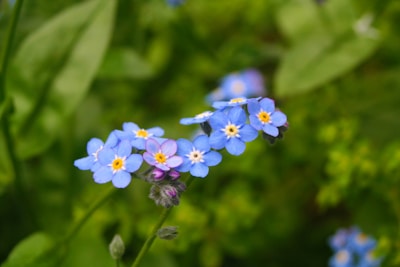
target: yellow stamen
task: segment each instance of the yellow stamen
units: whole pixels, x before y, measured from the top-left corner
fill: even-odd
[[[263,123],[269,123],[271,120],[270,114],[264,111],[262,111],[258,113],[257,116],[259,120]]]
[[[136,133],[136,137],[144,138],[146,139],[149,135],[149,133],[147,131],[143,129],[139,129]]]
[[[234,103],[242,103],[243,102],[244,103],[246,99],[244,98],[238,97],[240,98],[234,98],[229,101],[229,103],[233,104]]]
[[[115,158],[111,164],[111,166],[114,172],[124,168],[124,160],[121,158]]]
[[[239,135],[239,129],[236,125],[232,124],[228,124],[225,128],[224,131],[228,138],[234,137],[238,137]]]
[[[167,159],[166,155],[161,152],[156,152],[158,153],[154,154],[154,159],[155,159],[157,163],[164,164],[165,164],[165,163]]]

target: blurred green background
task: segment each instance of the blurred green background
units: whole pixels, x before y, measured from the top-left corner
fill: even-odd
[[[223,153],[223,163],[210,169],[209,177],[196,180],[182,197],[180,206],[173,210],[166,224],[179,226],[179,237],[173,241],[157,240],[141,266],[175,267],[266,266],[272,267],[295,266],[326,266],[331,253],[326,241],[338,228],[357,225],[378,240],[378,249],[386,258],[383,266],[400,266],[400,26],[400,1],[364,0],[289,1],[189,0],[175,9],[162,0],[133,0],[55,1],[25,1],[18,26],[5,88],[12,99],[13,108],[9,116],[13,143],[18,161],[17,174],[7,154],[5,133],[0,134],[0,262],[4,262],[14,247],[27,237],[40,232],[56,239],[64,235],[67,230],[110,185],[95,184],[90,172],[81,172],[72,165],[75,159],[85,156],[87,141],[93,137],[105,139],[113,129],[121,129],[122,123],[132,121],[145,128],[161,126],[169,138],[190,138],[196,128],[180,125],[179,118],[192,116],[210,108],[204,98],[218,86],[220,79],[229,73],[251,67],[259,70],[265,78],[268,94],[288,117],[289,129],[282,140],[271,146],[260,138],[248,144],[245,153],[238,157]],[[108,252],[108,244],[117,232],[127,245],[122,265],[129,267],[161,210],[148,197],[149,185],[135,179],[128,188],[119,191],[93,215],[63,255],[61,266],[114,266]],[[4,0],[0,2],[0,48],[3,48],[12,9]],[[21,266],[10,263],[3,266]]]

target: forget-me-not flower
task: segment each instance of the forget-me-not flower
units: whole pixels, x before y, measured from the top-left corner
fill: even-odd
[[[214,113],[210,111],[205,111],[191,118],[183,118],[180,120],[180,124],[187,125],[194,124],[198,124],[206,122],[211,116]]]
[[[98,160],[98,154],[102,149],[106,147],[111,148],[117,145],[118,141],[119,141],[116,135],[115,136],[115,132],[111,132],[107,139],[105,143],[101,140],[97,138],[92,138],[87,144],[87,150],[88,156],[83,158],[78,159],[74,161],[74,166],[75,166],[81,170],[90,170],[94,173],[99,167],[100,169],[101,165]]]
[[[347,250],[346,249],[342,249],[340,250],[339,250],[333,255],[329,261],[329,266],[332,267],[353,267],[353,257],[351,253]]]
[[[178,150],[177,154],[183,157],[183,164],[177,167],[177,171],[186,172],[190,171],[191,176],[199,177],[203,178],[206,177],[209,171],[209,166],[215,166],[221,162],[222,158],[221,154],[215,151],[211,150],[211,147],[209,143],[209,137],[205,135],[200,135],[194,139],[193,143],[186,139],[178,139],[177,142],[178,146]]]
[[[217,101],[212,104],[212,106],[216,109],[223,109],[227,107],[233,107],[246,105],[250,100],[257,100],[261,98],[256,98],[248,99],[244,97],[237,97],[239,98],[235,98],[228,100],[230,101]]]
[[[356,228],[353,232],[349,237],[349,245],[353,250],[354,251],[359,254],[364,254],[376,246],[376,240],[373,238],[367,235],[358,229]]]
[[[141,128],[136,124],[131,122],[125,122],[127,123],[123,123],[123,131],[117,130],[116,129],[115,133],[121,140],[125,139],[129,139],[131,141],[131,145],[135,148],[139,149],[140,150],[144,150],[145,148],[145,141],[149,138],[159,139],[157,140],[160,142],[165,140],[167,139],[158,138],[160,137],[164,134],[164,130],[162,128],[158,127],[154,127],[149,129],[145,129]]]
[[[262,130],[267,134],[276,137],[279,135],[278,127],[282,126],[286,123],[287,119],[286,115],[280,111],[275,109],[275,104],[273,100],[268,98],[264,98],[259,101],[253,99],[248,101],[248,106],[250,124],[257,130]]]
[[[245,111],[240,107],[234,107],[226,114],[220,110],[215,112],[210,118],[209,122],[213,130],[210,136],[210,140],[209,141],[212,148],[217,149],[221,149],[225,147],[230,154],[235,155],[239,155],[243,153],[245,149],[245,142],[253,141],[257,137],[258,133],[254,128],[246,123],[246,119],[247,119]]]
[[[175,140],[169,139],[165,141],[160,145],[155,139],[149,138],[146,142],[146,150],[143,155],[144,160],[150,165],[158,168],[162,170],[167,171],[171,169],[171,168],[175,168],[182,164],[183,160],[182,157],[175,155],[177,151],[177,144]]]
[[[124,140],[119,143],[119,145],[113,149],[111,148],[104,148],[99,152],[98,157],[99,161],[102,166],[94,173],[94,178],[95,182],[102,184],[107,182],[112,181],[113,185],[118,188],[124,188],[130,184],[131,180],[131,174],[139,169],[143,161],[142,155],[138,154],[131,154],[132,151],[132,147],[129,140]]]

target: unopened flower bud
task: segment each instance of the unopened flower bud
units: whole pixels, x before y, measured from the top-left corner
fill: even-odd
[[[159,181],[164,179],[166,175],[166,172],[158,168],[155,168],[152,172],[151,174],[155,181]]]
[[[180,176],[180,172],[177,171],[173,169],[171,170],[170,170],[168,174],[172,181],[173,179],[173,181],[179,178]]]
[[[167,226],[162,228],[157,231],[157,235],[160,239],[171,240],[176,238],[178,234],[177,227],[175,226]]]
[[[109,246],[109,250],[112,258],[116,260],[120,260],[123,255],[125,250],[125,247],[122,238],[119,236],[121,235],[116,234],[113,238]]]

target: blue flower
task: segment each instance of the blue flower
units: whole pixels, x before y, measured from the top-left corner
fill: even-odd
[[[199,114],[192,118],[183,118],[180,120],[180,124],[187,125],[194,124],[198,124],[206,122],[212,115],[214,113],[210,111],[206,111]]]
[[[184,2],[184,0],[166,0],[167,3],[171,6],[175,7],[183,4]]]
[[[332,249],[336,251],[337,250],[343,249],[348,245],[349,231],[350,230],[344,229],[338,229],[334,235],[329,238],[329,244]]]
[[[266,91],[264,84],[264,80],[260,72],[255,69],[245,69],[243,71],[226,75],[222,80],[218,88],[209,94],[205,99],[210,103],[217,101],[221,101],[228,100],[234,98],[245,97],[247,98],[257,96],[261,96],[265,95]]]
[[[341,249],[334,254],[329,261],[329,266],[332,267],[353,267],[352,261],[353,261],[352,255],[349,251],[345,249]]]
[[[379,267],[383,259],[382,257],[376,257],[374,254],[374,250],[370,250],[360,257],[360,261],[357,267]]]
[[[279,135],[278,127],[282,126],[286,123],[287,119],[286,115],[280,111],[275,110],[275,104],[273,100],[268,98],[263,98],[260,102],[253,100],[248,101],[248,107],[250,124],[257,130],[263,130],[267,134],[276,137]]]
[[[251,100],[257,100],[261,98],[256,98],[248,99],[244,97],[237,97],[239,98],[234,98],[228,101],[217,101],[212,104],[213,107],[217,109],[223,109],[227,107],[232,107],[245,105]]]
[[[210,140],[209,141],[212,148],[217,149],[221,149],[225,147],[230,154],[235,155],[239,155],[243,153],[245,149],[245,143],[253,140],[257,137],[258,133],[255,129],[246,123],[246,119],[247,119],[245,111],[240,107],[234,107],[229,110],[228,114],[226,114],[222,111],[216,111],[210,118],[209,122],[213,130],[210,136]]]
[[[359,255],[363,255],[364,254],[376,246],[376,240],[357,229],[356,228],[349,238],[349,245],[353,250],[355,252],[359,254]]]
[[[177,142],[178,146],[178,150],[177,154],[183,157],[183,164],[177,168],[178,171],[185,172],[189,171],[192,176],[205,178],[209,171],[209,166],[215,166],[221,162],[222,158],[221,154],[215,151],[212,151],[209,142],[209,138],[205,135],[200,135],[194,139],[193,143],[188,140],[184,139],[178,139]]]
[[[167,171],[171,169],[177,167],[182,164],[183,160],[182,157],[175,155],[177,151],[177,145],[176,141],[170,139],[165,141],[160,145],[155,139],[149,138],[146,142],[146,152],[144,152],[143,157],[144,159],[149,165],[154,166],[162,170]]]
[[[146,130],[147,129],[140,128],[137,124],[130,122],[128,122],[123,124],[123,131],[116,130],[115,132],[118,137],[122,140],[124,139],[128,139],[131,141],[131,145],[135,148],[139,149],[140,150],[144,150],[145,148],[145,141],[149,138],[151,138],[158,139],[159,143],[167,139],[157,138],[160,137],[164,134],[164,130],[162,128],[158,127],[154,127]]]
[[[109,148],[105,148],[100,151],[98,155],[99,161],[102,166],[94,173],[94,179],[96,183],[102,184],[107,182],[112,181],[113,185],[118,188],[124,188],[130,184],[131,180],[131,174],[139,169],[143,161],[142,155],[138,154],[131,154],[132,150],[132,146],[128,140],[124,140],[119,143],[119,145],[113,149]]]
[[[97,138],[92,138],[87,144],[87,150],[88,156],[83,158],[78,159],[74,161],[74,166],[75,166],[81,170],[90,170],[94,173],[98,168],[102,167],[101,166],[98,160],[98,154],[102,149],[107,147],[111,148],[117,145],[118,141],[118,139],[114,132],[111,132],[111,133],[108,137],[105,143],[101,140]]]

